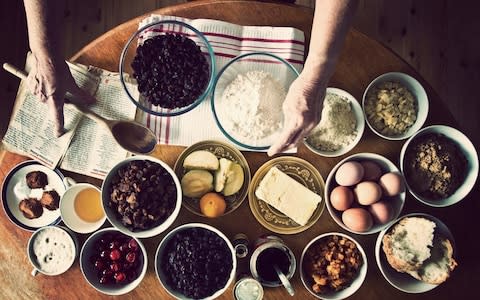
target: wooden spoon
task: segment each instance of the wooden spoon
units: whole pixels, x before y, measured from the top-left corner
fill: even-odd
[[[144,154],[150,153],[154,150],[157,143],[157,139],[154,133],[148,128],[134,121],[114,120],[107,119],[97,114],[84,105],[79,103],[68,102],[71,104],[88,117],[96,121],[105,125],[110,131],[112,135],[120,146],[126,150],[133,153]],[[21,70],[10,64],[4,62],[3,68],[7,71],[23,80],[26,79],[28,75],[25,71]]]

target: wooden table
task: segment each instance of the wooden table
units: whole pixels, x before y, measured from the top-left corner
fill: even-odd
[[[480,282],[478,272],[480,266],[475,232],[472,228],[477,227],[474,223],[480,208],[478,198],[480,194],[478,186],[464,201],[452,207],[437,209],[425,206],[408,195],[403,213],[424,212],[434,215],[446,223],[456,238],[457,250],[456,255],[459,265],[448,281],[428,293],[417,295],[403,293],[390,286],[381,274],[375,262],[374,246],[377,235],[352,235],[363,245],[368,257],[368,274],[363,286],[353,295],[352,299],[420,299],[428,297],[436,299],[448,299],[454,296],[460,299],[471,299]],[[88,299],[109,298],[90,287],[83,278],[77,261],[71,269],[61,276],[51,277],[41,275],[33,278],[29,275],[31,268],[26,253],[26,247],[30,232],[23,231],[10,222],[2,210],[0,214],[0,275],[0,299],[28,298],[33,299],[66,299],[75,298]],[[352,29],[349,33],[330,85],[345,89],[360,100],[368,83],[379,74],[391,71],[405,72],[420,80],[427,92],[430,102],[430,111],[427,124],[445,124],[455,126],[451,115],[431,87],[410,66],[389,50],[356,30]],[[212,18],[245,25],[293,26],[304,31],[308,42],[310,34],[313,13],[312,9],[283,4],[243,1],[198,1],[161,9],[153,13],[181,16],[191,18]],[[127,39],[136,29],[141,16],[117,27],[89,44],[71,59],[76,62],[93,65],[116,72],[120,53]],[[244,232],[253,240],[269,231],[259,224],[253,216],[246,200],[238,210],[228,216],[212,220],[198,217],[183,209],[172,228],[181,224],[194,221],[207,223],[220,229],[231,239],[235,233]],[[154,273],[154,253],[163,235],[143,240],[149,254],[148,272],[141,284],[132,292],[119,298],[131,299],[169,299],[168,295],[160,285]],[[281,236],[299,259],[304,246],[314,237],[324,232],[343,231],[333,220],[326,209],[315,225],[303,233]],[[404,142],[384,141],[366,129],[360,144],[347,155],[359,152],[374,152],[384,155],[398,165],[400,148]],[[301,145],[296,155],[312,163],[320,172],[325,179],[334,165],[344,157],[324,158],[317,156]],[[183,147],[158,146],[153,155],[163,160],[172,167]],[[1,157],[0,176],[1,181],[13,166],[27,158],[11,153],[3,152]],[[252,174],[265,162],[269,160],[266,154],[245,152],[245,156],[249,162]],[[313,298],[302,285],[297,268],[293,281],[296,292],[295,299]],[[289,299],[287,292],[282,288],[265,288],[265,299]],[[86,181],[99,185],[101,181],[65,172],[79,181]],[[232,299],[232,285],[221,298]],[[239,260],[239,267],[244,269],[249,261]],[[80,236],[82,242],[87,236]]]

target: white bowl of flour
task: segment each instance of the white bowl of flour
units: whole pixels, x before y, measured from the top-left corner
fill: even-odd
[[[252,52],[237,57],[227,64],[219,73],[214,84],[211,104],[215,119],[219,128],[228,139],[241,147],[252,150],[267,150],[277,138],[283,127],[283,116],[282,105],[291,84],[298,76],[298,71],[289,63],[283,59],[270,53],[258,52]]]
[[[327,88],[320,122],[310,133],[304,140],[304,144],[313,152],[319,155],[327,157],[335,157],[343,155],[353,149],[359,142],[363,134],[365,126],[365,122],[362,109],[358,101],[349,93],[341,89],[329,87]]]

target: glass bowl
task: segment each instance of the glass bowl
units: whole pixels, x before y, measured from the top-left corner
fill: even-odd
[[[286,95],[291,84],[299,75],[298,71],[288,62],[282,58],[266,52],[252,52],[237,56],[220,70],[213,85],[211,106],[217,126],[226,137],[238,146],[251,150],[267,150],[277,138],[283,127],[283,119],[282,104],[284,99],[283,91]],[[243,93],[229,85],[235,80],[241,80],[239,76],[257,70],[268,77],[261,80],[256,81],[254,76],[243,76],[243,83],[248,82],[252,85],[263,84],[270,84],[271,91],[284,89],[275,97],[263,98],[255,95],[256,91],[250,89],[247,85],[243,85]],[[271,111],[263,112],[259,108],[256,112],[251,110],[258,106],[252,105],[253,98],[257,98],[261,108],[261,100],[270,101],[265,107],[275,108]],[[228,94],[233,91],[233,94],[249,96],[237,100],[233,97],[225,100],[223,96],[226,89]],[[281,120],[272,119],[268,121],[262,117],[268,114],[280,114]],[[270,102],[282,98],[280,104],[275,106]],[[269,131],[258,132],[258,131],[264,129]],[[240,102],[245,100],[245,106]],[[267,80],[269,76],[273,80]],[[260,88],[268,88],[265,85]],[[268,126],[274,124],[276,126]]]
[[[172,20],[163,20],[146,25],[141,28],[132,35],[127,42],[121,54],[119,68],[121,82],[124,89],[128,96],[138,108],[147,113],[157,116],[176,116],[188,112],[200,104],[207,96],[212,86],[215,72],[215,60],[213,50],[205,36],[199,31],[189,24],[180,21]],[[173,34],[188,38],[194,42],[199,48],[204,56],[208,65],[208,79],[200,94],[194,101],[183,107],[181,103],[175,108],[167,108],[152,104],[138,89],[139,85],[130,83],[134,77],[134,71],[132,67],[132,63],[137,55],[137,49],[139,45],[143,45],[145,41],[154,37],[168,34]],[[153,74],[158,72],[158,76],[149,77],[148,81],[153,80],[154,83],[149,84],[159,85],[163,84],[167,85],[169,89],[168,93],[179,93],[177,90],[171,91],[172,82],[176,83],[179,82],[176,71],[172,77],[164,77],[162,81],[157,82],[154,78],[161,78],[159,75],[166,71],[165,69],[157,71],[151,70]],[[168,101],[182,102],[181,97],[175,97]],[[150,92],[152,89],[145,87],[144,93]],[[158,88],[156,92],[163,93],[165,89]],[[180,85],[173,85],[174,88],[181,89]],[[186,90],[192,87],[185,86]],[[192,66],[196,64],[196,62],[192,62]],[[171,64],[163,64],[166,66]],[[184,102],[191,102],[186,100]]]

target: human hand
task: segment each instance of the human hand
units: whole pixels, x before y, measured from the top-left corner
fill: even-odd
[[[49,108],[49,112],[54,121],[55,127],[55,133],[57,137],[61,136],[64,132],[64,117],[63,108],[65,95],[67,91],[85,103],[90,104],[96,102],[95,98],[80,88],[75,82],[66,62],[63,60],[56,60],[49,58],[38,57],[34,55],[34,62],[27,79],[27,83],[30,90],[34,95],[38,97],[40,101],[47,104]]]
[[[289,149],[295,147],[297,143],[305,137],[319,122],[326,89],[322,84],[318,85],[314,84],[309,80],[301,75],[291,84],[288,93],[282,107],[284,116],[284,125],[283,130],[276,142],[272,145],[268,151],[268,155],[271,156]]]

